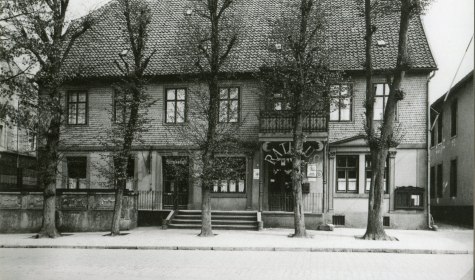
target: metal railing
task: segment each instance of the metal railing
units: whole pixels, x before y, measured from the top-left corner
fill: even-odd
[[[270,193],[268,203],[269,201],[269,211],[283,211],[290,212],[294,211],[293,206],[294,208],[294,201],[293,194],[288,194],[280,193],[276,194]],[[323,197],[321,193],[303,193],[303,205],[305,213],[313,213],[322,214],[322,201]]]
[[[188,202],[188,193],[179,193],[169,192],[155,191],[138,191],[138,210],[148,210],[155,211],[153,210],[174,209],[186,209]]]
[[[260,128],[260,132],[265,133],[291,133],[293,126],[293,120],[292,111],[261,111],[259,121]],[[315,132],[325,132],[328,130],[327,121],[327,117],[315,111],[305,113],[303,123],[303,131],[308,133]]]

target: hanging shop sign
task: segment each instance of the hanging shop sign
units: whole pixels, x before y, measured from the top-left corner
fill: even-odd
[[[262,146],[263,151],[265,155],[264,160],[273,165],[279,162],[282,162],[290,159],[291,152],[292,148],[292,142],[264,142]],[[310,141],[304,143],[303,148],[303,157],[307,160],[312,161],[316,161],[321,157],[317,154],[323,150],[324,145],[322,141]]]

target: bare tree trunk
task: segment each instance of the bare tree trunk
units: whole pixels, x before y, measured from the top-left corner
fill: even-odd
[[[44,193],[43,216],[42,228],[36,238],[46,237],[53,238],[60,236],[59,232],[57,231],[56,224],[55,214],[56,210],[56,183],[51,183],[46,186]]]
[[[119,187],[117,189],[115,194],[115,198],[114,209],[111,227],[111,236],[115,236],[120,235],[120,221],[121,217],[123,200],[123,196],[124,190],[123,183],[121,183]]]
[[[386,235],[383,226],[383,212],[382,205],[384,193],[384,174],[385,164],[391,143],[394,142],[394,125],[397,102],[404,98],[404,94],[400,88],[403,79],[407,68],[407,38],[409,23],[413,7],[410,0],[402,0],[400,19],[400,24],[398,48],[398,54],[396,66],[392,76],[392,84],[390,76],[386,77],[390,86],[390,90],[388,100],[385,109],[380,139],[377,146],[375,141],[371,141],[374,136],[374,127],[372,137],[369,137],[370,148],[372,156],[372,168],[373,174],[369,196],[368,219],[367,229],[363,238],[374,240],[392,240],[393,238]],[[374,93],[370,92],[373,94],[373,105],[374,101]],[[369,12],[364,12],[367,16]]]
[[[302,112],[296,110],[294,119],[295,123],[295,129],[293,137],[292,169],[292,180],[294,203],[294,224],[295,232],[293,237],[305,237],[306,233],[303,204],[302,201],[302,180],[301,165],[302,163],[301,156],[303,152],[303,119]]]
[[[204,181],[202,184],[202,197],[201,212],[202,210],[201,217],[202,221],[201,228],[201,232],[198,236],[205,237],[214,236],[214,235],[212,231],[211,214],[210,195],[210,191],[209,186]]]

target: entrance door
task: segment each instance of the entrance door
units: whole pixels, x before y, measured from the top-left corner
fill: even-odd
[[[169,156],[171,157],[163,157],[163,171],[164,181],[163,204],[163,209],[186,209],[188,204],[189,176],[189,162],[188,157]]]
[[[290,158],[283,158],[274,164],[276,165],[267,164],[268,168],[268,175],[269,197],[269,211],[293,211],[293,203],[292,186],[291,175],[292,167],[292,163]]]

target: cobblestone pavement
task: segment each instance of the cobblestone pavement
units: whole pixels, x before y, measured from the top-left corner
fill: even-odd
[[[431,280],[472,279],[473,269],[472,255],[442,255],[350,253],[274,252],[187,251],[125,250],[62,249],[0,249],[0,280],[19,279],[86,279],[91,280],[100,279],[129,280],[142,279],[204,279],[208,280],[221,279],[270,279],[274,280],[283,279],[348,279],[355,280],[362,279],[369,280],[376,279],[380,280],[405,279]]]

